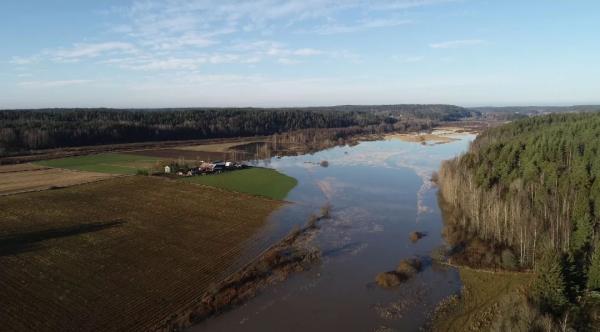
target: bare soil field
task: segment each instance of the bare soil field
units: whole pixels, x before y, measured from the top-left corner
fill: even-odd
[[[263,225],[268,215],[283,204],[277,201],[159,178],[136,176],[128,176],[67,188],[0,197],[0,305],[0,320],[4,329],[19,331],[149,331],[165,325],[173,314],[197,301],[213,284],[222,280],[241,266],[238,258],[256,244],[251,239]]]
[[[114,175],[103,173],[75,171],[63,169],[52,169],[29,164],[0,166],[0,196],[5,195],[34,191],[38,191],[53,188],[65,187],[102,180],[114,177]]]

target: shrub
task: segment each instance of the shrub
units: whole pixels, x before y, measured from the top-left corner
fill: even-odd
[[[401,282],[400,276],[395,272],[393,271],[389,271],[391,272],[384,272],[377,275],[375,279],[376,282],[379,286],[387,288],[392,287],[398,286]]]
[[[439,246],[432,251],[430,255],[430,256],[433,260],[440,261],[445,261],[449,253],[447,252],[449,251],[447,247],[443,245],[441,246]]]
[[[319,220],[317,216],[313,214],[311,214],[308,220],[308,228],[316,228],[318,220]]]
[[[406,276],[407,278],[415,275],[421,270],[422,266],[422,265],[421,261],[415,258],[410,258],[412,259],[405,259],[401,261],[396,269],[396,272],[400,273]]]
[[[513,252],[509,249],[506,249],[502,251],[501,256],[501,263],[503,268],[506,269],[513,270],[517,268],[518,264],[517,260]]]
[[[139,169],[136,171],[136,175],[148,176],[149,174],[148,170],[144,169]]]
[[[330,213],[331,207],[329,203],[328,203],[321,207],[321,218],[325,218],[326,219],[330,218]]]
[[[415,242],[419,240],[425,236],[426,236],[426,233],[416,231],[412,231],[414,232],[411,232],[409,237],[412,242]]]

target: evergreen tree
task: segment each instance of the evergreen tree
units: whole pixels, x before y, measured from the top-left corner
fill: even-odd
[[[560,315],[567,303],[567,299],[565,293],[565,283],[563,275],[560,257],[557,253],[552,252],[545,254],[536,266],[536,279],[532,288],[532,298],[540,307],[543,311],[551,313],[555,315]]]
[[[588,273],[587,288],[590,290],[600,290],[600,241],[595,244],[595,249],[591,257],[590,267],[589,268]]]
[[[590,242],[591,238],[593,234],[593,228],[591,219],[588,214],[575,220],[575,229],[572,236],[571,243],[571,249],[574,253],[578,253],[586,250]]]

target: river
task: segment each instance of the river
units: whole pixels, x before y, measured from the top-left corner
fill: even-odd
[[[310,214],[318,210],[326,202],[331,203],[331,218],[321,221],[319,232],[312,243],[322,251],[322,262],[307,271],[295,274],[287,280],[267,288],[258,296],[241,306],[192,327],[191,331],[413,331],[423,327],[435,306],[441,299],[459,292],[461,285],[457,270],[432,265],[427,258],[433,249],[443,244],[441,234],[442,220],[436,197],[437,189],[430,181],[431,174],[438,169],[442,160],[451,158],[466,150],[475,135],[461,134],[455,136],[456,140],[443,144],[423,144],[398,140],[388,140],[364,142],[352,147],[337,147],[311,154],[258,161],[258,165],[274,168],[297,179],[299,184],[289,193],[287,200],[292,202],[272,215],[259,238],[262,243],[271,243],[286,234],[296,225],[304,225]],[[402,285],[391,289],[382,289],[373,282],[378,273],[395,269],[400,260],[415,256],[423,257],[426,263],[422,272]],[[410,242],[409,233],[413,231],[424,231],[428,235],[416,243]],[[328,160],[328,167],[319,166],[321,160]]]

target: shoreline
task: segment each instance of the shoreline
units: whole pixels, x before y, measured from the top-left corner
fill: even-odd
[[[320,216],[312,215],[304,227],[292,231],[287,235],[260,253],[248,263],[222,280],[202,294],[191,303],[174,313],[167,319],[155,327],[155,331],[180,331],[200,324],[205,321],[229,311],[255,297],[267,287],[286,280],[294,273],[305,271],[321,260],[321,253],[319,249],[309,245],[319,228],[318,222],[329,218],[329,206],[325,205],[322,209]]]

